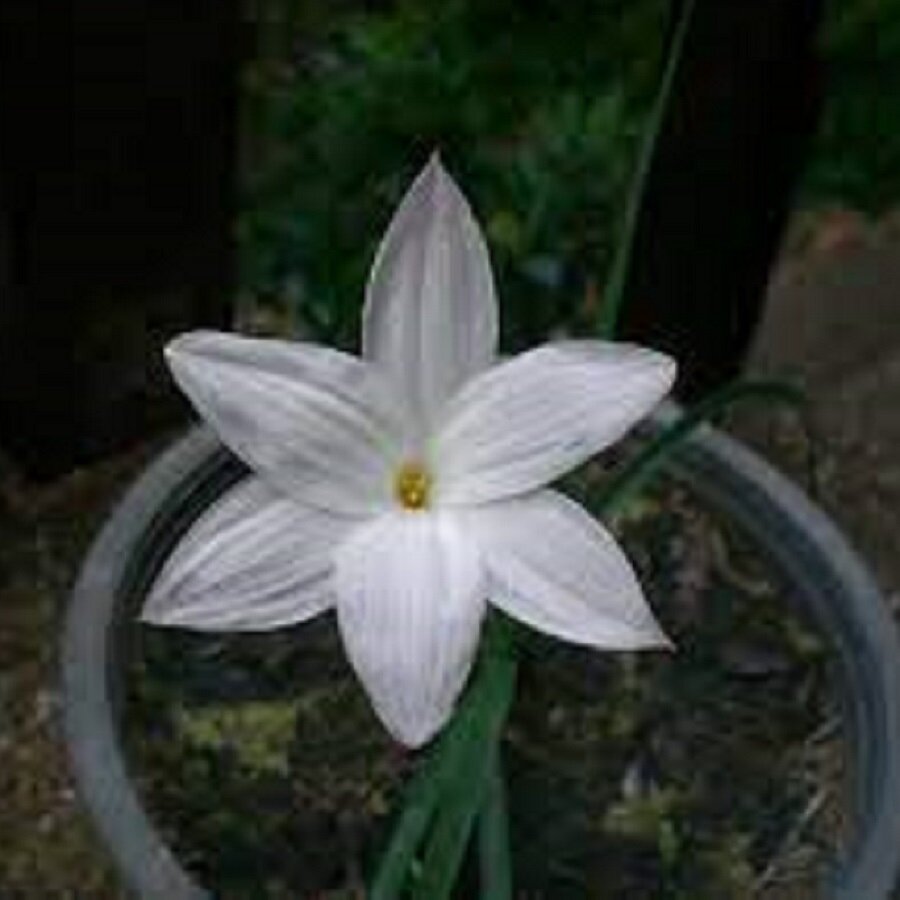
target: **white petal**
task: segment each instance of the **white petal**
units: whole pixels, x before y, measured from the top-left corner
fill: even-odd
[[[631,565],[611,535],[579,505],[553,491],[545,490],[528,496],[479,507],[463,513],[471,537],[479,542],[490,579],[489,600],[508,614],[534,628],[567,641],[602,648],[631,649],[670,645],[646,602]]]
[[[675,362],[663,354],[627,345],[595,341],[566,341],[543,346],[500,364],[470,382],[451,403],[433,447],[440,502],[452,504],[480,503],[524,493],[547,484],[612,443],[652,410],[672,386],[675,374]]]
[[[448,719],[471,666],[485,608],[484,574],[477,552],[447,514],[396,511],[362,526],[348,538],[335,555],[338,621],[349,658],[385,726],[400,742],[413,747],[426,743]]]
[[[404,392],[413,414],[427,427],[447,399],[469,378],[491,364],[497,341],[497,311],[491,267],[482,234],[462,193],[441,165],[436,153],[415,181],[398,208],[375,259],[369,281],[363,324],[363,354],[388,371],[400,391]]]
[[[153,586],[142,612],[144,622],[206,630],[265,630],[304,621],[334,605],[331,558],[336,544],[355,524],[353,520],[342,519],[311,507],[302,507],[274,491],[257,477],[249,476],[218,500],[191,526],[167,560]]]
[[[167,357],[175,378],[201,415],[234,452],[271,483],[303,502],[339,512],[366,513],[380,509],[391,502],[390,471],[401,441],[398,405],[391,400],[386,384],[373,367],[353,357],[328,348],[280,340],[258,339],[211,332],[194,332],[180,336],[167,346]]]

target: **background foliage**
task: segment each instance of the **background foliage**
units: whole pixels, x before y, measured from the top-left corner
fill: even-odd
[[[377,2],[258,0],[247,9],[258,35],[258,59],[244,71],[244,190],[238,228],[243,295],[250,306],[268,308],[289,319],[285,325],[349,347],[355,341],[362,289],[375,246],[401,193],[433,147],[440,148],[450,169],[461,179],[488,234],[503,300],[505,343],[510,350],[534,342],[561,328],[576,330],[596,314],[598,290],[609,261],[641,126],[655,89],[669,17],[667,0],[531,0],[444,0]],[[900,195],[900,0],[857,0],[832,4],[821,37],[828,63],[827,101],[816,146],[799,197],[805,207],[844,203],[878,213]]]

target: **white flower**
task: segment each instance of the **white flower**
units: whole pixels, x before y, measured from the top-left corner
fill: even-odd
[[[371,272],[364,310],[362,359],[316,345],[204,332],[182,334],[166,350],[176,381],[226,445],[252,468],[253,473],[204,513],[169,557],[142,610],[148,622],[208,630],[258,630],[290,625],[334,607],[346,651],[380,718],[397,739],[413,747],[427,742],[448,719],[469,672],[488,601],[525,624],[568,641],[600,648],[633,649],[667,644],[628,562],[612,536],[577,504],[544,486],[614,442],[652,409],[671,387],[676,367],[669,357],[636,347],[597,341],[560,341],[500,362],[496,357],[497,314],[492,273],[484,240],[464,198],[435,155],[412,185],[389,227]]]

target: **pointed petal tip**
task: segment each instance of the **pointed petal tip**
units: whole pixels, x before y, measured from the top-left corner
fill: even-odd
[[[575,340],[555,342],[557,347],[564,347],[566,351],[574,355],[580,353],[587,362],[598,357],[598,350],[612,357],[617,354],[624,364],[642,368],[646,375],[653,376],[661,387],[671,388],[678,374],[679,366],[675,358],[664,351],[626,341],[594,340]]]
[[[165,356],[180,355],[203,350],[209,343],[219,340],[227,340],[241,337],[233,333],[216,331],[211,329],[196,329],[180,333],[168,341],[164,349]]]
[[[641,652],[650,651],[656,651],[666,653],[674,653],[677,649],[676,645],[665,633],[655,621],[651,625],[637,627],[630,634],[620,635],[614,640],[610,640],[606,634],[600,634],[594,639],[586,635],[585,644],[603,651]]]
[[[647,376],[651,377],[657,386],[657,390],[662,394],[669,393],[678,375],[679,367],[677,360],[666,352],[652,348],[626,342],[607,342],[599,341],[597,345],[606,344],[614,349],[621,351],[623,360],[641,364]]]
[[[452,180],[444,164],[443,159],[442,152],[439,147],[435,147],[430,154],[425,168],[437,179]]]
[[[148,625],[156,627],[166,627],[174,624],[165,613],[153,608],[152,600],[146,604],[137,617],[139,623],[143,625]]]
[[[164,348],[163,352],[165,360],[171,369],[192,357],[200,355],[216,340],[232,338],[237,336],[211,330],[194,330],[188,332],[184,332],[171,339]]]
[[[181,355],[189,341],[187,340],[190,336],[192,332],[186,332],[178,335],[168,341],[163,350],[166,361],[170,364]]]
[[[663,631],[661,627],[657,626],[654,648],[667,653],[676,654],[679,650],[677,644]]]
[[[143,625],[168,628],[175,627],[189,627],[181,619],[179,615],[180,606],[177,602],[173,602],[174,596],[167,585],[163,581],[154,585],[137,616],[137,621]]]
[[[622,643],[618,649],[634,652],[649,651],[657,651],[667,653],[674,653],[677,649],[676,645],[664,630],[662,626],[648,608],[648,616],[642,623],[634,625],[632,632]],[[615,645],[608,644],[598,648],[613,650],[617,649]]]
[[[439,203],[452,202],[451,198],[455,198],[457,202],[461,201],[467,205],[465,198],[456,182],[445,166],[441,152],[439,148],[435,148],[431,153],[420,175],[421,180],[437,198]]]
[[[421,750],[433,741],[442,729],[445,723],[406,723],[388,722],[382,719],[382,721],[395,741],[403,747],[409,750]]]
[[[678,363],[676,359],[664,353],[654,350],[660,370],[660,379],[667,385],[666,394],[670,391],[677,378],[679,369]]]
[[[155,628],[188,630],[189,631],[211,633],[233,631],[231,626],[216,626],[213,622],[212,624],[194,620],[189,617],[181,616],[174,610],[142,612],[138,617],[139,624]]]

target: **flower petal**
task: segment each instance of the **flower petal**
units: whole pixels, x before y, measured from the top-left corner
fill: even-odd
[[[537,629],[567,641],[602,648],[631,649],[670,645],[646,602],[631,565],[612,536],[580,506],[554,491],[544,490],[531,495],[484,506],[463,513],[469,534],[480,544],[490,579],[489,600],[509,615]]]
[[[528,492],[555,479],[620,438],[625,432],[651,411],[673,385],[676,363],[664,354],[627,345],[595,341],[568,341],[548,344],[497,365],[468,384],[452,401],[433,448],[440,502],[451,504],[482,503]]]
[[[257,477],[250,476],[224,495],[197,520],[179,542],[158,576],[142,611],[142,619],[150,623],[214,631],[225,630],[265,630],[304,621],[334,605],[331,559],[334,547],[355,523],[310,507],[302,507],[274,491]]]
[[[390,470],[400,450],[401,434],[400,413],[379,373],[361,360],[328,348],[280,340],[258,339],[213,332],[193,332],[178,337],[167,346],[167,357],[175,379],[200,413],[229,447],[263,477],[299,501],[343,513],[370,513],[391,503]]]
[[[435,154],[415,181],[398,208],[375,259],[369,281],[363,321],[363,354],[389,372],[398,389],[403,391],[413,415],[427,428],[445,401],[469,378],[489,365],[496,349],[498,323],[493,278],[485,242],[466,200]]]
[[[338,620],[348,656],[386,728],[401,742],[414,748],[427,742],[448,719],[472,664],[485,607],[484,575],[479,556],[451,517],[444,514],[397,511],[362,526],[340,547],[335,558]]]

